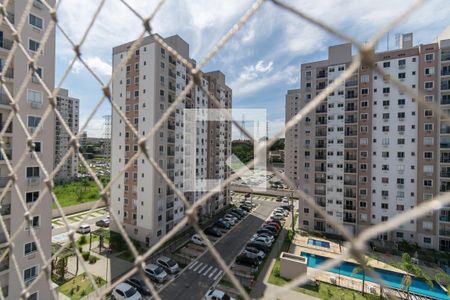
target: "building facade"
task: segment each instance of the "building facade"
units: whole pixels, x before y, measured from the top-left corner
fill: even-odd
[[[361,66],[354,74],[326,98],[317,108],[286,134],[286,173],[296,184],[310,195],[321,209],[340,223],[352,234],[357,234],[371,225],[384,222],[436,196],[441,192],[448,191],[450,174],[446,166],[449,157],[450,127],[439,119],[435,111],[398,89],[385,77],[379,75],[365,66]],[[413,46],[413,34],[403,34],[400,49],[375,54],[376,64],[408,86],[423,93],[427,103],[446,108],[450,94],[448,41],[443,35],[437,43]],[[350,43],[329,47],[327,60],[301,64],[301,91],[289,91],[286,97],[286,120],[292,117],[327,86],[348,68],[353,58]],[[449,208],[444,208],[439,211],[428,214],[418,219],[412,219],[392,231],[381,234],[378,239],[396,241],[404,240],[414,242],[423,247],[448,251],[450,234]],[[312,207],[302,200],[300,208],[300,227],[305,230],[319,231],[334,234],[340,233],[324,220]]]
[[[24,205],[29,209],[38,198],[44,189],[44,173],[28,147],[27,138],[16,115],[5,131],[3,148],[12,166],[17,167],[15,183],[19,189],[11,188],[5,192],[9,172],[3,155],[0,159],[1,192],[6,194],[1,201],[1,215],[10,235],[15,234],[14,247],[10,247],[8,258],[0,263],[0,285],[1,291],[6,299],[19,299],[23,290],[22,281],[27,285],[33,284],[30,299],[52,299],[47,275],[36,281],[36,277],[43,272],[47,272],[43,268],[44,264],[38,251],[37,246],[30,232],[30,227],[34,228],[45,259],[51,258],[51,210],[52,200],[48,192],[31,215],[33,221],[23,226],[25,210]],[[50,34],[42,54],[35,64],[38,75],[33,75],[31,80],[25,81],[30,69],[27,60],[22,51],[16,50],[11,63],[7,70],[4,65],[13,45],[13,33],[3,21],[1,26],[0,61],[5,86],[0,88],[0,122],[2,129],[6,126],[5,122],[12,111],[5,89],[7,89],[18,103],[19,109],[17,113],[27,128],[30,135],[40,128],[34,141],[34,149],[47,171],[52,171],[54,163],[54,155],[52,147],[54,147],[54,118],[51,114],[44,122],[42,117],[49,104],[47,94],[36,76],[40,76],[50,90],[54,88],[55,50],[55,36],[54,31]],[[19,37],[25,48],[32,57],[36,54],[51,18],[48,9],[39,1],[34,1]],[[24,1],[9,1],[6,9],[10,22],[17,26],[29,2]],[[0,253],[7,250],[6,232],[0,232]],[[27,82],[25,92],[18,98],[17,94],[23,82]],[[54,6],[56,1],[50,0],[49,5]],[[19,164],[22,156],[26,158]]]
[[[77,134],[79,129],[79,99],[74,98],[69,96],[69,91],[65,89],[60,89],[57,99],[57,108],[63,119],[64,119],[72,134]],[[54,166],[56,167],[60,163],[64,156],[70,148],[70,134],[62,125],[58,118],[55,115],[55,144],[54,151],[55,161]],[[68,181],[77,177],[78,171],[78,157],[76,154],[69,157],[56,175],[55,180],[60,181]]]
[[[184,130],[184,109],[199,109],[212,107],[207,96],[199,87],[194,87],[187,95],[152,138],[147,141],[148,152],[174,183],[176,187],[182,190],[186,176],[184,170],[191,156],[195,154],[195,174],[197,179],[226,178],[229,173],[225,166],[225,155],[231,151],[231,127],[219,124],[212,129],[208,121],[196,122],[194,133],[187,134]],[[113,82],[113,99],[140,134],[144,135],[149,132],[176,98],[186,87],[188,80],[186,67],[178,61],[155,41],[153,36],[147,36],[132,57],[119,72]],[[126,171],[112,188],[112,208],[131,237],[148,245],[153,245],[163,237],[184,215],[184,205],[145,158],[140,157],[127,172]],[[119,173],[138,149],[136,138],[117,113],[112,113],[112,138],[111,142],[112,156],[112,177]],[[225,84],[225,76],[219,72],[205,73],[201,84],[205,90],[210,91],[227,107],[231,107],[231,91]],[[229,203],[226,189],[210,202],[200,207],[198,213],[201,219],[207,218],[213,213]],[[183,39],[176,35],[164,39],[166,43],[178,52],[183,57],[195,64],[189,57],[189,46]],[[113,67],[115,68],[125,59],[132,42],[115,47],[113,51]],[[205,192],[187,191],[185,195],[190,203],[194,203]],[[191,153],[188,146],[196,142],[196,153]],[[212,147],[216,148],[215,152],[208,151]]]

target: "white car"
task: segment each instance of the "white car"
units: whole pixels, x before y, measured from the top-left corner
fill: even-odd
[[[162,283],[168,279],[168,275],[164,270],[163,268],[157,265],[153,264],[149,264],[145,266],[144,271],[147,276],[152,280],[158,283]]]
[[[204,298],[204,300],[234,300],[236,299],[229,296],[229,295],[222,291],[212,288],[210,288]]]
[[[262,233],[260,234],[254,234],[252,238],[262,237],[266,238],[271,242],[273,243],[275,239],[272,235]]]
[[[290,213],[289,212],[281,208],[277,208],[274,212],[274,213],[278,213],[282,214],[286,216]]]
[[[195,244],[200,246],[204,246],[205,244],[201,237],[197,234],[194,234],[191,238],[191,242]]]
[[[141,300],[142,298],[141,294],[133,287],[130,285],[126,283],[119,283],[113,290],[112,294],[112,298],[116,300]]]
[[[224,220],[230,224],[231,226],[235,225],[236,221],[234,220],[236,219],[230,216],[224,216],[223,219]]]
[[[284,213],[276,212],[275,211],[272,215],[272,217],[279,217],[283,219],[285,218],[285,217]]]
[[[91,229],[90,225],[86,224],[81,224],[77,230],[75,231],[78,233],[83,234],[88,233],[92,230]]]
[[[264,252],[252,247],[246,247],[243,252],[244,253],[252,253],[258,256],[261,260],[264,259],[265,255],[265,253]]]
[[[258,237],[253,237],[251,238],[251,242],[260,242],[265,244],[269,247],[272,246],[272,240],[271,242],[268,238],[261,236],[256,236]]]

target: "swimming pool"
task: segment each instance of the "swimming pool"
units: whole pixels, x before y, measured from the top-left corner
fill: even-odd
[[[330,243],[326,241],[317,240],[313,239],[308,239],[308,245],[318,246],[326,248],[330,248]]]
[[[445,291],[433,280],[434,287],[430,288],[423,280],[413,277],[410,288],[410,292],[437,299],[450,299]],[[398,289],[402,289],[401,282],[402,282],[403,274],[376,268],[374,270],[383,280],[385,286]],[[358,273],[352,276],[352,272],[356,264],[348,262],[342,262],[341,264],[328,270],[330,272],[356,278],[362,280],[362,273]],[[308,253],[301,252],[301,256],[307,257],[307,266],[315,268],[328,260],[329,258]],[[377,281],[372,277],[366,274],[365,281],[377,283]]]

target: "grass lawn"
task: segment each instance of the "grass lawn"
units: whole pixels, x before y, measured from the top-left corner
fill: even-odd
[[[74,205],[87,202],[95,201],[99,199],[99,191],[94,181],[88,180],[83,181],[75,181],[68,183],[61,184],[55,185],[54,191],[59,203],[62,207]],[[56,204],[53,204],[53,208],[56,208]]]
[[[345,288],[340,287],[326,283],[318,282],[318,286],[308,286],[300,287],[296,288],[297,291],[308,295],[323,299],[350,300],[360,300],[367,299],[371,300],[380,299],[380,297],[375,295],[367,294],[363,296],[362,293]],[[290,281],[280,276],[280,260],[276,258],[276,261],[270,275],[268,282],[275,285],[282,286]]]
[[[59,291],[70,298],[70,299],[75,300],[80,299],[88,295],[94,291],[94,288],[89,279],[87,275],[84,273],[77,276],[65,283],[59,287]],[[106,284],[106,282],[102,277],[97,277],[93,275],[93,276],[96,281],[97,286],[102,286]]]

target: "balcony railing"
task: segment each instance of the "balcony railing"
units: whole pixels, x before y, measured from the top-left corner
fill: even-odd
[[[357,110],[355,106],[346,106],[345,109],[345,111],[349,112],[354,111],[356,111]]]
[[[345,132],[345,136],[355,136],[357,135],[357,131],[355,130],[348,130]]]
[[[345,148],[357,148],[357,144],[355,143],[345,143]]]
[[[446,82],[447,83],[441,83],[441,90],[449,90],[450,88],[450,83]]]
[[[326,72],[318,72],[316,78],[325,78],[327,76]]]
[[[325,155],[316,155],[315,158],[317,160],[326,160],[326,159]]]
[[[356,180],[345,180],[344,178],[344,184],[347,185],[356,185]]]
[[[450,60],[450,53],[442,53],[441,56],[441,61],[446,61]]]
[[[440,221],[446,222],[450,222],[450,216],[448,215],[441,215],[439,218]]]
[[[358,85],[358,81],[356,80],[348,80],[350,81],[346,81],[345,86],[347,87],[356,86]]]
[[[175,124],[170,124],[169,122],[168,127],[168,129],[173,130],[175,129]]]
[[[170,209],[174,207],[174,202],[168,202],[166,205],[166,209]]]
[[[315,190],[315,194],[318,195],[325,195],[326,193],[326,191],[324,190]]]
[[[316,204],[320,206],[321,207],[326,207],[326,202],[324,201],[316,201]]]
[[[345,160],[356,160],[357,159],[356,155],[346,155],[345,158]]]
[[[345,168],[344,171],[346,173],[356,173],[356,168]]]
[[[353,217],[349,217],[345,216],[343,220],[345,221],[343,222],[351,223],[355,223],[356,221],[357,220]]]
[[[440,176],[446,178],[450,178],[450,172],[442,172],[441,171]]]
[[[345,122],[346,124],[351,123],[355,123],[357,122],[357,118],[355,117],[347,117],[345,120]]]
[[[344,195],[344,197],[351,198],[356,198],[356,193],[349,192],[345,192]]]
[[[344,209],[349,210],[356,210],[356,206],[352,205],[344,205]]]
[[[322,183],[322,184],[326,183],[326,179],[324,178],[315,178],[315,183]]]
[[[318,143],[320,144],[316,144],[315,147],[316,148],[323,149],[321,148],[326,148],[326,144],[322,143]]]
[[[441,229],[440,228],[439,233],[441,236],[445,236],[450,237],[450,229]]]
[[[326,172],[326,168],[324,167],[320,167],[316,166],[315,169],[316,172]]]
[[[358,95],[357,93],[348,93],[347,95],[346,93],[345,99],[355,99],[359,96]]]

